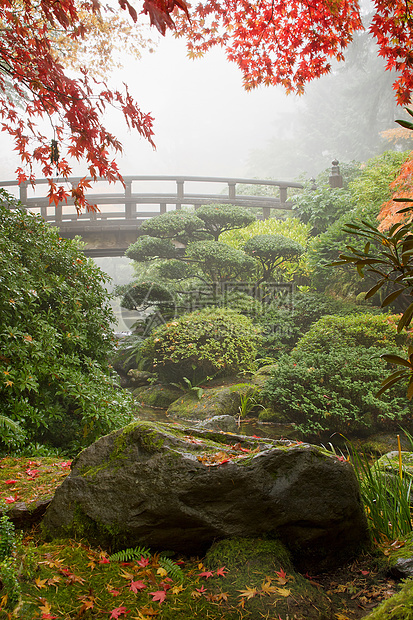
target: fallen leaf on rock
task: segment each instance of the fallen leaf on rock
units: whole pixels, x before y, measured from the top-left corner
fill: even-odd
[[[215,574],[211,571],[204,571],[198,574],[199,577],[205,577],[207,579],[213,576]]]
[[[6,504],[15,503],[13,502],[17,501],[18,497],[17,495],[13,496],[10,496],[6,497],[4,501],[5,501]]]
[[[42,617],[41,615],[42,620],[52,620],[57,618],[57,616],[51,614],[51,607],[50,605],[46,600],[43,605],[39,607],[39,608],[42,613]],[[44,599],[41,600],[44,601]]]
[[[157,569],[157,574],[161,576],[162,577],[166,576],[168,574],[166,570],[162,567],[161,567]]]
[[[291,595],[291,591],[289,589],[283,588],[277,588],[276,594],[277,594],[283,597],[287,597]]]
[[[80,596],[76,597],[81,601],[79,602],[83,603],[81,608],[79,610],[77,616],[81,616],[84,612],[94,608],[95,601],[95,597],[91,595],[89,596]]]
[[[273,594],[277,592],[279,588],[275,586],[272,586],[270,581],[267,581],[262,583],[261,588],[262,592],[269,595]]]
[[[286,572],[281,568],[280,571],[276,571],[277,579],[276,578],[277,583],[281,585],[285,585],[292,577],[287,576]]]
[[[143,556],[142,555],[140,560],[136,562],[136,564],[142,567],[146,567],[150,562],[151,561],[147,558],[143,558],[145,557]]]
[[[47,587],[46,585],[47,579],[40,579],[38,576],[35,580],[35,584],[38,589],[46,588]]]

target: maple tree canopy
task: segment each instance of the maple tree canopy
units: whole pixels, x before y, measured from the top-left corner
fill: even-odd
[[[49,199],[57,204],[71,195],[78,210],[92,207],[86,201],[84,193],[89,184],[85,177],[78,185],[70,190],[52,180],[53,175],[67,178],[71,173],[69,158],[87,161],[87,175],[93,179],[101,177],[111,180],[122,179],[112,155],[121,150],[120,142],[102,125],[102,115],[109,104],[122,110],[129,128],[135,129],[153,145],[152,116],[142,112],[127,90],[121,93],[94,79],[84,70],[79,78],[69,78],[59,61],[53,45],[53,31],[62,31],[69,40],[78,40],[87,36],[84,14],[100,14],[100,0],[61,0],[56,2],[52,0],[2,0],[0,8],[1,23],[0,54],[0,110],[1,128],[13,137],[22,162],[16,173],[20,182],[34,179],[34,166],[39,164],[43,175],[50,178]],[[264,0],[252,3],[248,0],[207,0],[191,7],[183,0],[144,0],[141,11],[163,35],[167,29],[176,29],[176,35],[186,37],[190,56],[197,57],[215,45],[223,46],[229,60],[235,62],[242,70],[245,88],[250,89],[260,85],[282,84],[288,92],[303,93],[305,83],[330,71],[332,59],[342,60],[344,50],[351,41],[355,31],[363,29],[358,1],[354,0]],[[379,54],[387,60],[387,69],[395,69],[399,76],[394,85],[398,102],[402,104],[409,101],[413,85],[412,21],[409,10],[412,0],[374,0],[375,12],[369,28],[379,47]],[[120,8],[127,11],[134,22],[138,19],[138,13],[128,0],[119,0]],[[34,121],[39,118],[50,119],[50,133],[42,131]]]

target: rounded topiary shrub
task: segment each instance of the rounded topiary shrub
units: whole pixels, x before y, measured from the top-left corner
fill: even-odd
[[[342,316],[325,316],[311,326],[308,332],[298,341],[296,348],[300,353],[309,352],[315,352],[326,353],[337,347],[352,347],[356,346],[375,347],[391,347],[405,345],[410,337],[406,332],[397,333],[397,324],[400,317],[396,315],[373,315],[369,313],[365,314]]]
[[[340,347],[323,354],[315,353],[298,354],[296,350],[290,355],[285,355],[281,357],[261,393],[261,400],[271,408],[265,410],[265,420],[291,422],[306,436],[337,433],[366,436],[378,431],[396,431],[401,426],[410,428],[413,405],[406,397],[406,386],[397,385],[377,398],[383,377],[389,375],[392,369],[380,358],[380,354],[391,350],[359,347],[344,348]]]
[[[184,315],[155,330],[145,342],[141,350],[141,357],[144,367],[158,373],[159,379],[167,381],[178,381],[185,377],[193,382],[208,377],[226,376],[250,370],[256,355],[259,333],[249,318],[225,308],[210,308]]]

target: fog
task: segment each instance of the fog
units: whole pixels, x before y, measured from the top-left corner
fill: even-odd
[[[125,152],[121,160],[121,169],[126,174],[177,174],[211,176],[244,176],[247,172],[248,157],[251,149],[260,148],[286,113],[298,103],[294,96],[287,97],[281,88],[263,88],[250,92],[243,90],[241,72],[232,64],[227,61],[222,50],[213,50],[201,59],[191,60],[187,58],[184,42],[170,37],[161,40],[155,52],[151,54],[144,52],[142,60],[129,64],[123,75],[143,110],[151,112],[154,117],[156,151],[132,134],[122,134]],[[115,129],[121,135],[122,128],[120,123]]]
[[[153,115],[156,151],[136,131],[128,132],[121,113],[110,111],[105,116],[106,127],[121,140],[124,150],[116,159],[123,175],[171,175],[228,176],[266,178],[281,180],[296,180],[300,175],[313,176],[330,165],[333,158],[345,160],[368,158],[377,148],[379,131],[394,126],[394,97],[389,76],[375,50],[369,48],[367,61],[365,40],[360,39],[351,52],[349,61],[334,67],[332,74],[309,85],[304,96],[286,95],[283,87],[262,87],[250,92],[243,90],[241,72],[234,64],[228,62],[222,49],[213,49],[202,58],[193,60],[188,58],[184,41],[169,35],[161,37],[153,53],[143,48],[141,59],[124,58],[124,69],[112,75],[109,83],[119,87],[125,82],[143,111]],[[1,138],[0,179],[13,179],[19,162],[10,139],[3,133]],[[74,162],[73,173],[80,176],[85,173],[84,164]]]

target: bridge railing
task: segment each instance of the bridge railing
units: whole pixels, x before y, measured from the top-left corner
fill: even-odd
[[[166,212],[171,209],[179,209],[189,204],[196,208],[202,205],[215,203],[240,205],[249,208],[258,208],[262,210],[260,216],[265,219],[270,216],[271,209],[284,210],[291,209],[291,203],[288,199],[288,189],[302,189],[301,183],[239,178],[187,176],[156,176],[124,176],[124,183],[111,184],[100,178],[86,195],[89,202],[97,206],[98,211],[83,213],[78,217],[73,207],[74,203],[72,198],[68,198],[67,203],[56,205],[50,204],[47,194],[49,181],[45,179],[36,179],[34,186],[26,182],[19,185],[14,181],[0,182],[1,186],[18,198],[24,206],[35,212],[39,212],[46,221],[64,228],[79,225],[83,227],[101,227],[134,223],[138,225],[144,220]],[[67,179],[54,179],[55,182],[76,186],[81,177],[72,177]],[[251,186],[257,190],[249,194],[245,194],[245,186]],[[151,191],[141,191],[149,182]],[[240,192],[242,185],[244,190]]]

